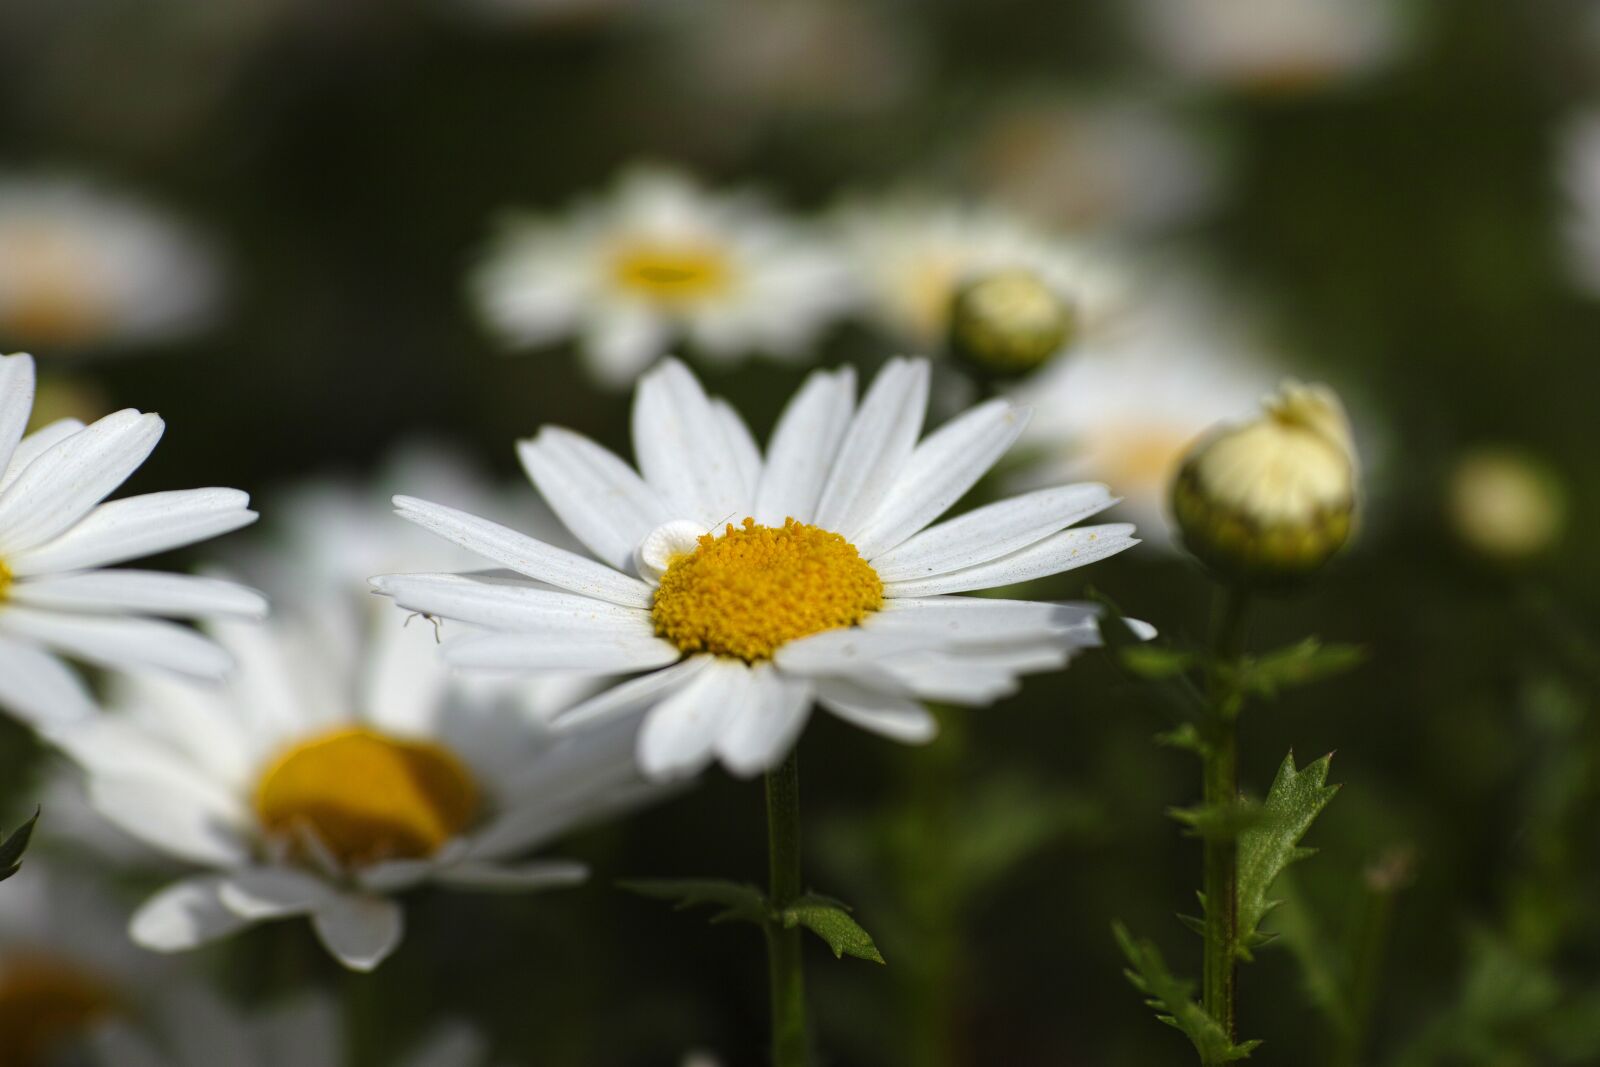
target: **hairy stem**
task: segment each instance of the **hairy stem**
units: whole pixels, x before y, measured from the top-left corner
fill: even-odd
[[[772,1022],[772,1059],[775,1067],[805,1067],[808,1059],[806,1012],[801,934],[799,926],[786,929],[774,922],[767,925]],[[766,774],[765,787],[769,843],[769,890],[772,907],[780,913],[801,895],[801,869],[798,753],[794,750],[777,769]]]
[[[1240,587],[1223,588],[1213,643],[1214,663],[1208,682],[1209,718],[1203,768],[1203,800],[1208,809],[1234,804],[1238,795],[1238,759],[1237,718],[1242,698],[1231,669],[1242,652],[1248,594]],[[1204,843],[1205,928],[1202,985],[1202,1006],[1222,1025],[1231,1042],[1236,1040],[1237,845],[1232,835],[1208,836]]]

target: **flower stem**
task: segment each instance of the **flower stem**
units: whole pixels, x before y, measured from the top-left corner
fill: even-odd
[[[1214,660],[1208,683],[1210,712],[1203,765],[1203,801],[1209,809],[1235,804],[1238,794],[1238,755],[1237,718],[1242,700],[1232,669],[1242,650],[1249,593],[1239,586],[1223,588],[1213,644]],[[1202,988],[1202,1006],[1221,1024],[1231,1044],[1236,1038],[1237,843],[1231,834],[1208,836],[1204,842],[1205,931]]]
[[[773,1067],[805,1067],[808,1057],[805,996],[801,933],[799,926],[787,928],[776,922],[767,925],[772,1022]],[[798,754],[797,749],[776,769],[765,776],[765,789],[769,844],[769,891],[772,908],[781,914],[801,893],[801,869]]]

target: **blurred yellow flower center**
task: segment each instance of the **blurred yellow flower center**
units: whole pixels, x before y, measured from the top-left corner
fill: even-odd
[[[311,830],[339,861],[351,866],[431,855],[469,823],[478,806],[478,788],[467,768],[447,749],[436,744],[396,739],[367,728],[342,728],[295,745],[276,759],[261,777],[255,795],[255,808],[263,826],[273,834],[291,834],[299,829]]]
[[[613,267],[616,280],[623,288],[657,301],[673,302],[690,300],[717,294],[728,287],[730,273],[726,257],[718,248],[696,244],[643,243],[622,247],[615,258]]]
[[[51,960],[25,957],[9,961],[0,974],[0,1067],[39,1067],[52,1061],[62,1042],[85,1032],[91,1024],[115,1010],[115,1000],[101,983],[77,968]]]
[[[707,653],[754,662],[769,659],[783,643],[823,631],[856,625],[883,605],[883,583],[874,570],[842,535],[787,518],[783,527],[763,527],[747,516],[739,528],[728,523],[722,536],[703,535],[695,550],[674,557],[662,575],[652,610],[656,633],[687,653]]]
[[[1159,425],[1142,425],[1123,428],[1108,433],[1102,454],[1094,464],[1096,476],[1113,486],[1140,487],[1163,492],[1178,467],[1187,449],[1194,439],[1194,433]]]
[[[13,575],[2,559],[0,561],[0,601],[4,601],[8,595],[9,589],[13,581]]]
[[[102,331],[109,316],[109,309],[84,286],[83,279],[91,273],[75,246],[47,228],[23,229],[8,234],[1,255],[27,267],[15,276],[0,311],[5,327],[18,338],[37,343],[71,344],[86,341]]]

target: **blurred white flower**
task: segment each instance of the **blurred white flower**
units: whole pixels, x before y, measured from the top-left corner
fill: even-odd
[[[186,227],[131,198],[96,189],[85,182],[67,178],[0,178],[0,349],[28,348],[46,355],[114,347],[173,338],[203,326],[215,310],[220,290],[219,266],[211,249]]]
[[[858,406],[851,370],[813,373],[781,416],[764,460],[741,417],[722,400],[710,398],[683,364],[667,360],[640,380],[632,416],[638,472],[587,438],[550,426],[518,449],[535,486],[595,558],[569,553],[479,517],[410,497],[395,498],[400,515],[520,573],[518,578],[488,580],[471,575],[392,575],[373,583],[404,606],[484,628],[446,643],[445,658],[462,668],[636,675],[557,717],[571,727],[643,712],[637,759],[647,775],[660,781],[694,774],[716,759],[737,775],[752,775],[779,764],[796,741],[815,702],[854,725],[906,743],[927,742],[936,728],[923,699],[981,706],[1015,691],[1023,674],[1059,668],[1078,650],[1099,642],[1094,607],[946,595],[1020,583],[1092,563],[1137,544],[1127,524],[1068,528],[1113,503],[1101,484],[1067,486],[1009,499],[932,526],[1018,438],[1028,412],[1002,399],[981,404],[920,440],[930,378],[927,362],[896,359],[886,365]]]
[[[1148,540],[1170,546],[1166,496],[1184,453],[1196,438],[1220,420],[1252,407],[1277,381],[1279,373],[1245,333],[1224,320],[1223,310],[1201,290],[1173,285],[1153,288],[1149,300],[1110,341],[1077,351],[1015,387],[1015,398],[1035,411],[1021,443],[1031,463],[1019,475],[1023,485],[1053,484],[1065,478],[1092,478],[1109,483],[1124,499],[1122,506]]]
[[[1568,121],[1561,138],[1558,176],[1567,199],[1567,216],[1563,224],[1571,270],[1578,284],[1591,295],[1600,295],[1600,110],[1579,114]]]
[[[1401,26],[1392,0],[1142,0],[1134,7],[1152,51],[1182,77],[1261,93],[1288,93],[1312,90],[1368,71],[1388,59],[1399,46]]]
[[[508,346],[525,349],[575,335],[591,371],[606,384],[626,386],[671,345],[684,340],[707,360],[727,361],[758,353],[784,359],[803,359],[821,330],[844,311],[853,297],[840,260],[823,244],[770,210],[761,200],[748,193],[714,194],[702,190],[683,174],[664,169],[640,168],[624,173],[610,197],[578,203],[565,218],[527,217],[508,221],[470,284],[484,319]]]
[[[1562,479],[1547,463],[1519,448],[1485,446],[1472,450],[1460,458],[1449,480],[1448,510],[1457,535],[1473,551],[1502,562],[1523,561],[1539,555],[1558,543],[1565,531],[1568,509],[1567,491]]]
[[[402,913],[394,894],[423,882],[478,890],[527,890],[577,883],[586,875],[581,865],[559,860],[520,862],[517,858],[581,823],[631,804],[646,793],[632,768],[630,723],[558,740],[531,711],[495,688],[481,690],[454,685],[436,653],[434,627],[389,611],[366,640],[347,632],[345,616],[278,617],[272,625],[220,624],[214,630],[241,666],[224,687],[200,688],[157,678],[135,679],[119,710],[60,731],[55,741],[85,769],[91,802],[125,831],[168,853],[212,870],[171,885],[142,906],[130,928],[136,942],[164,952],[191,948],[259,921],[307,914],[327,949],[351,969],[371,969],[395,949],[402,935]]]
[[[205,678],[219,677],[232,663],[223,649],[194,631],[162,619],[265,615],[267,605],[261,595],[232,583],[188,575],[106,567],[191,544],[247,525],[256,518],[243,491],[218,488],[152,493],[103,503],[145,460],[163,435],[160,417],[125,408],[88,425],[65,418],[23,437],[34,396],[34,363],[29,355],[0,356],[0,707],[36,726],[46,727],[89,715],[94,706],[80,679],[58,658],[58,653],[116,670],[164,670]]]
[[[1110,255],[1061,238],[998,209],[909,194],[847,202],[836,211],[834,221],[868,302],[867,311],[881,327],[905,344],[924,353],[941,349],[946,338],[953,300],[964,285],[986,274],[1022,268],[1041,279],[1073,313],[1076,341],[1082,341],[1109,327],[1127,300],[1127,283]]]

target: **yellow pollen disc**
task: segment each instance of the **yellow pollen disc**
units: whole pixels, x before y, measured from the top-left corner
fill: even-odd
[[[25,229],[7,234],[2,255],[15,256],[18,263],[27,263],[27,270],[15,279],[2,313],[5,327],[18,337],[40,343],[71,344],[84,342],[103,332],[111,316],[109,307],[82,279],[92,273],[74,246],[48,230]]]
[[[781,528],[762,526],[747,516],[739,528],[728,523],[722,536],[703,535],[694,551],[674,557],[661,577],[652,612],[656,633],[687,653],[708,653],[753,662],[769,659],[783,643],[823,631],[856,625],[883,605],[883,583],[874,570],[842,536],[789,518]]]
[[[654,300],[664,302],[683,302],[717,294],[728,287],[730,270],[722,251],[709,246],[693,244],[642,243],[621,248],[613,261],[614,278],[621,287]]]
[[[7,568],[3,560],[0,560],[0,601],[5,600],[9,591],[13,578],[11,571]]]
[[[316,831],[317,836],[340,861],[351,866],[430,855],[469,823],[478,806],[478,788],[466,767],[448,750],[436,744],[396,739],[366,728],[342,728],[296,745],[278,757],[261,776],[253,801],[262,826],[271,834],[291,834],[300,827]]]
[[[41,958],[25,957],[9,961],[0,975],[0,1067],[38,1067],[54,1061],[52,1057],[67,1040],[86,1032],[94,1022],[116,1010],[115,999],[99,981],[73,966]]]

